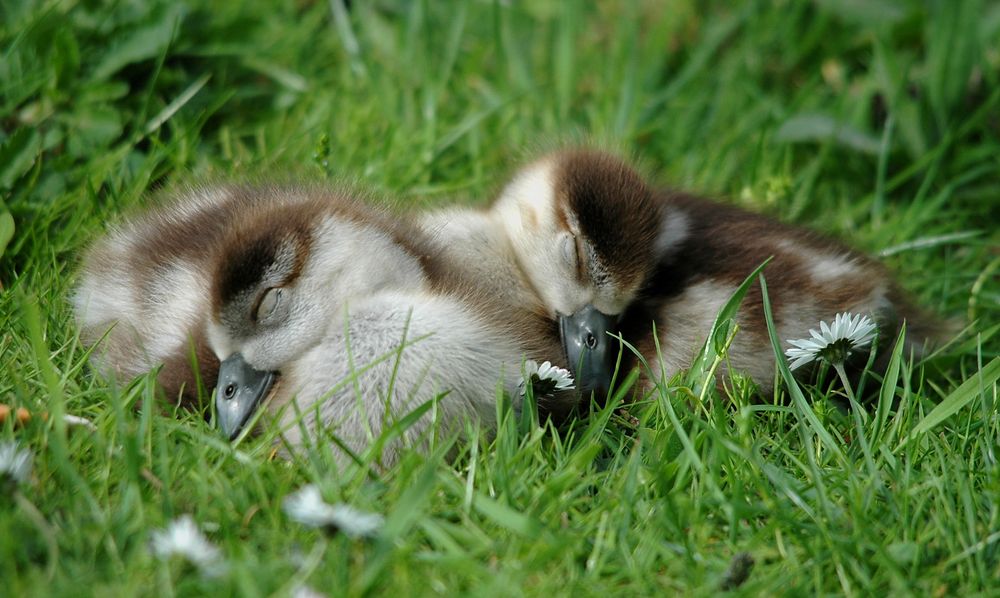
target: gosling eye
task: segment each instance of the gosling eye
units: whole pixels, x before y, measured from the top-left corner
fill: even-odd
[[[282,296],[282,289],[274,287],[267,290],[262,297],[258,305],[256,313],[256,318],[258,321],[266,319],[273,314],[280,303]]]
[[[562,258],[567,267],[572,270],[576,270],[578,266],[578,254],[576,241],[573,235],[567,233],[562,235],[560,242],[560,250]]]

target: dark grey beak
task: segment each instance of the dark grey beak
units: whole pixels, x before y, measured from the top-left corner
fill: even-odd
[[[216,386],[216,406],[218,425],[228,439],[233,440],[241,431],[266,396],[275,379],[275,372],[263,372],[255,369],[245,362],[241,354],[235,353],[221,363]]]
[[[606,333],[619,321],[618,316],[611,316],[600,312],[590,304],[570,316],[559,315],[560,331],[564,348],[578,388],[585,392],[596,391],[599,396],[606,393],[610,387],[611,381],[617,358],[617,342]]]

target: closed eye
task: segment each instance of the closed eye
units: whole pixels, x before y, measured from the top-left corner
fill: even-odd
[[[271,287],[261,297],[256,308],[254,313],[256,321],[264,320],[274,313],[281,301],[282,295],[282,289],[278,287]]]
[[[579,264],[579,255],[577,243],[575,237],[569,233],[564,233],[560,241],[560,251],[563,262],[570,270],[574,271],[578,270]]]
[[[590,245],[585,241],[580,238],[576,238],[575,249],[577,256],[577,275],[580,280],[586,280],[589,271],[591,266],[591,256]]]
[[[582,281],[586,280],[589,262],[586,242],[578,237],[565,232],[560,242],[561,245],[560,249],[563,261],[569,270],[574,273],[577,278]]]

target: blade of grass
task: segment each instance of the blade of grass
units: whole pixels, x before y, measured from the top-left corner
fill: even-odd
[[[777,368],[783,380],[795,406],[797,415],[804,418],[809,427],[819,438],[822,444],[840,460],[844,462],[844,456],[839,446],[820,421],[806,399],[789,368],[777,336],[765,279],[762,273],[759,278],[763,300],[764,314],[769,336],[774,354]]]
[[[978,396],[987,391],[986,389],[1000,380],[1000,356],[990,362],[975,375],[967,380],[951,393],[918,422],[894,449],[897,453],[911,441],[936,427],[970,403]]]

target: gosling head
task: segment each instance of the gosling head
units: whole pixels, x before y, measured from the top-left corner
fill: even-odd
[[[395,241],[396,235],[389,220],[346,198],[327,194],[306,194],[293,190],[255,190],[268,196],[226,230],[217,252],[211,290],[212,310],[207,337],[221,364],[218,377],[216,403],[219,425],[229,438],[236,437],[267,394],[281,370],[321,342],[329,326],[343,326],[343,312],[350,301],[391,285],[420,285],[422,281],[418,260]]]
[[[617,354],[617,344],[611,336],[627,307],[634,302],[669,244],[678,243],[675,224],[665,225],[665,208],[645,180],[625,162],[607,153],[585,150],[572,150],[553,154],[521,170],[502,192],[495,205],[525,273],[553,316],[558,319],[566,356],[582,389],[603,392],[609,388]]]

